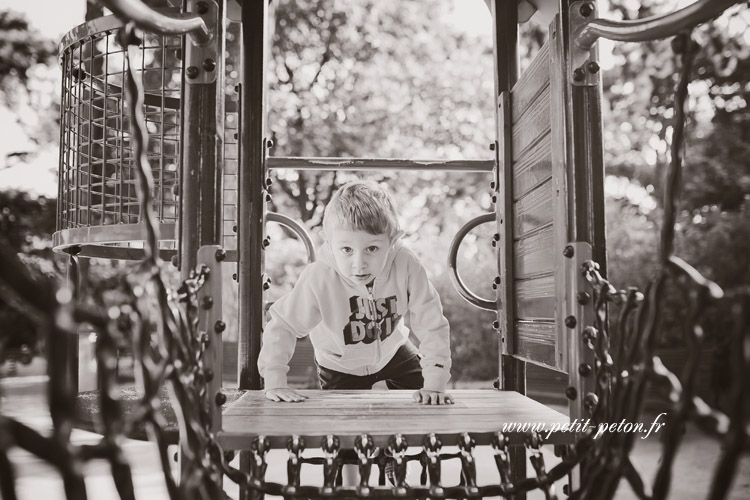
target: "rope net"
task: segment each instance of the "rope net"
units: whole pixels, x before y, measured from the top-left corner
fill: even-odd
[[[544,441],[539,433],[528,433],[525,441],[535,476],[514,482],[507,435],[496,433],[492,445],[499,482],[478,486],[472,435],[456,430],[458,453],[442,453],[442,443],[434,434],[423,437],[422,452],[408,456],[406,439],[395,433],[386,450],[375,449],[372,438],[365,433],[356,440],[354,450],[342,450],[335,434],[325,437],[319,445],[324,457],[305,458],[306,442],[302,436],[289,437],[286,484],[266,481],[268,440],[258,437],[249,451],[250,463],[247,471],[230,466],[212,431],[210,407],[226,402],[224,394],[211,394],[208,387],[215,374],[205,368],[205,352],[212,338],[198,327],[199,291],[212,277],[206,266],[195,269],[176,291],[166,286],[158,253],[160,216],[154,209],[154,172],[148,147],[150,113],[138,67],[139,47],[146,42],[129,23],[119,34],[127,64],[122,84],[130,114],[117,119],[130,124],[129,155],[133,170],[131,201],[137,200],[139,217],[146,229],[144,256],[136,272],[104,284],[93,304],[77,303],[66,288],[58,288],[51,281],[30,276],[18,258],[2,247],[3,265],[0,269],[0,296],[35,321],[37,330],[18,340],[15,332],[4,331],[0,346],[19,342],[36,349],[43,341],[51,353],[63,351],[67,335],[76,335],[78,324],[87,323],[95,329],[102,436],[96,444],[74,445],[69,438],[76,421],[74,392],[57,355],[49,358],[48,404],[54,427],[48,436],[0,413],[0,490],[4,499],[16,500],[16,483],[9,453],[12,447],[22,448],[57,468],[68,499],[88,498],[81,465],[95,459],[108,460],[120,499],[135,499],[132,472],[122,450],[123,438],[143,424],[158,447],[163,475],[170,499],[223,498],[223,476],[238,484],[242,491],[257,496],[269,494],[292,498],[473,498],[495,496],[509,498],[538,488],[548,500],[559,496],[554,483],[580,467],[581,484],[568,494],[575,499],[611,499],[623,478],[641,499],[664,499],[669,492],[673,465],[686,421],[695,422],[701,430],[723,442],[708,498],[725,498],[740,456],[748,451],[747,381],[750,377],[750,293],[744,289],[726,293],[672,253],[674,215],[680,178],[685,105],[691,64],[698,49],[686,34],[677,38],[683,67],[675,99],[675,128],[661,244],[660,272],[643,294],[636,290],[618,291],[599,272],[596,262],[587,262],[581,270],[593,290],[596,321],[584,334],[585,347],[593,350],[596,362],[587,375],[595,378],[595,390],[583,398],[593,424],[638,420],[643,414],[647,387],[654,385],[664,387],[672,408],[668,415],[661,460],[653,482],[646,480],[629,458],[635,434],[618,432],[595,437],[593,428],[580,434],[575,445],[557,450],[562,460],[548,471],[541,450]],[[706,307],[723,300],[732,310],[732,380],[730,412],[724,414],[695,396],[695,377]],[[679,288],[687,301],[682,326],[689,349],[688,366],[681,379],[667,369],[653,353],[667,282]],[[136,411],[126,414],[114,393],[116,348],[127,345],[133,353],[140,390]],[[175,481],[167,451],[166,424],[160,409],[160,393],[167,386],[180,424],[183,446],[179,484]],[[454,486],[442,485],[441,465],[444,460],[460,460],[461,482]],[[383,466],[392,461],[394,484],[390,486],[369,484],[373,465]],[[322,465],[323,486],[301,485],[302,464]],[[406,485],[407,462],[416,460],[423,466],[421,485]],[[342,486],[342,464],[355,463],[360,476],[357,485]],[[93,87],[82,90],[77,99],[90,101],[90,110],[106,110],[106,98],[94,106]],[[94,203],[100,218],[108,217],[105,182]],[[66,190],[61,200],[63,216],[80,223],[82,214],[66,211]],[[620,315],[610,324],[608,304],[620,305]],[[612,330],[620,337],[613,347]]]

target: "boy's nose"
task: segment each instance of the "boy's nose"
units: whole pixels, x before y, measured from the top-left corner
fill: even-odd
[[[356,271],[360,271],[365,269],[367,268],[367,264],[365,260],[362,256],[355,256],[353,262],[353,266]]]

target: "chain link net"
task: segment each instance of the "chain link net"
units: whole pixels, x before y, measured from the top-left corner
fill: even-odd
[[[724,442],[708,498],[725,498],[741,454],[748,451],[747,382],[750,378],[750,294],[746,289],[726,293],[672,253],[674,218],[680,176],[685,104],[691,64],[697,49],[687,34],[678,38],[683,68],[675,99],[675,128],[660,252],[661,271],[643,294],[634,289],[619,291],[601,275],[595,262],[587,262],[581,270],[594,291],[595,323],[584,331],[584,345],[595,352],[595,390],[583,398],[593,423],[635,421],[643,414],[647,387],[663,386],[672,407],[667,425],[661,460],[653,482],[647,482],[629,458],[635,441],[632,433],[607,433],[595,440],[592,429],[580,435],[575,445],[562,450],[560,462],[548,471],[541,450],[544,441],[539,433],[528,434],[525,441],[535,476],[513,482],[508,437],[498,432],[492,439],[493,456],[500,480],[497,484],[477,486],[473,437],[457,430],[459,452],[441,453],[442,443],[436,435],[425,436],[420,454],[407,455],[408,442],[396,433],[385,451],[376,449],[370,436],[364,434],[356,439],[354,450],[341,450],[338,437],[330,434],[320,444],[324,457],[306,458],[304,436],[292,436],[288,443],[287,484],[265,481],[269,441],[260,436],[251,446],[249,471],[231,467],[212,433],[209,408],[218,402],[208,395],[207,384],[214,375],[205,368],[203,357],[209,338],[197,329],[197,293],[211,277],[207,266],[195,269],[176,291],[166,286],[158,253],[159,234],[152,201],[153,181],[146,154],[147,134],[142,108],[143,91],[132,70],[127,73],[126,92],[130,110],[140,206],[147,237],[138,271],[103,288],[92,306],[76,302],[68,290],[29,275],[15,256],[2,247],[1,297],[36,320],[38,338],[22,339],[31,346],[43,339],[51,353],[63,349],[66,336],[77,334],[77,325],[88,322],[97,332],[96,354],[102,427],[101,438],[96,444],[72,445],[71,432],[75,424],[75,396],[57,355],[49,358],[48,404],[54,427],[48,436],[0,413],[0,491],[7,500],[16,500],[14,472],[7,452],[17,445],[54,466],[62,478],[67,499],[88,498],[81,467],[92,459],[108,460],[119,497],[135,499],[132,472],[122,450],[123,439],[138,425],[146,424],[151,438],[157,445],[169,499],[213,499],[225,497],[221,482],[225,476],[256,497],[269,494],[292,498],[475,498],[491,496],[510,498],[538,488],[547,499],[558,498],[554,483],[580,466],[581,484],[569,497],[577,499],[612,499],[622,478],[627,481],[640,499],[663,499],[669,491],[672,468],[686,421]],[[728,300],[733,315],[732,402],[726,415],[695,396],[695,375],[702,339],[702,322],[707,305]],[[678,285],[687,303],[682,325],[689,348],[686,375],[682,380],[668,370],[653,353],[666,283]],[[127,415],[114,395],[116,347],[129,344],[133,352],[141,395],[135,412]],[[179,485],[174,479],[167,451],[166,424],[160,408],[160,391],[167,386],[180,423],[183,452]],[[393,464],[394,486],[376,486],[368,484],[373,464],[383,468],[387,460]],[[458,486],[442,485],[441,461],[459,459],[462,480]],[[301,485],[302,464],[322,465],[323,486]],[[128,59],[136,57],[139,40],[132,24],[120,31]],[[423,468],[420,486],[408,486],[405,481],[407,462],[418,461]],[[341,485],[343,463],[356,463],[360,480],[355,486]],[[614,328],[609,327],[608,304],[621,306]],[[613,353],[611,331],[619,336]]]

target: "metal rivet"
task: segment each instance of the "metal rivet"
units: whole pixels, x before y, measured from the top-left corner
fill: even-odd
[[[594,409],[598,404],[599,400],[597,395],[593,393],[589,393],[585,396],[584,401],[584,408],[590,411]]]
[[[568,245],[564,248],[563,252],[563,256],[567,258],[572,258],[575,254],[574,248],[570,245]]]
[[[215,333],[219,334],[225,331],[226,327],[226,323],[220,320],[215,321],[214,329]]]
[[[591,295],[588,292],[582,291],[577,293],[577,300],[579,304],[584,305],[589,303],[591,299]]]
[[[237,281],[238,277],[237,278],[237,273],[233,273],[232,275],[232,279],[235,281]]]
[[[570,489],[568,484],[564,484],[562,490],[565,495],[569,495],[569,493]]]
[[[497,321],[493,321],[492,325],[493,329],[498,330],[499,330],[500,326],[500,325],[499,321],[495,320]]]
[[[270,187],[273,183],[274,182],[272,178],[268,177],[270,178],[266,178],[265,182],[267,187]]]
[[[496,233],[493,236],[493,240],[495,241],[499,241],[501,237],[500,238],[500,234]]]
[[[237,233],[238,227],[237,225],[233,225],[232,229],[234,233]]]
[[[270,289],[270,284],[268,282],[264,282],[266,283],[263,283],[263,290],[267,290]]]
[[[593,74],[598,73],[598,72],[600,68],[597,62],[593,61],[591,61],[587,63],[586,67],[589,72]]]
[[[581,363],[578,368],[578,372],[581,376],[586,377],[590,375],[592,370],[592,366],[586,363]]]
[[[500,276],[496,276],[494,279],[493,283],[497,285],[499,285],[501,284],[501,280]]]
[[[491,143],[489,146],[489,148],[491,151],[495,151],[496,147],[496,144],[495,143]]]
[[[199,73],[199,69],[195,66],[189,66],[186,70],[186,76],[190,79],[194,79],[198,77]]]
[[[225,394],[221,392],[217,392],[215,398],[215,402],[217,406],[221,406],[225,404],[227,400],[227,398]]]
[[[494,194],[491,198],[492,203],[495,204],[496,204],[497,200],[497,196],[495,195]]]
[[[264,248],[268,248],[266,247],[270,246],[270,238],[267,237],[262,240],[262,247]]]
[[[580,7],[579,12],[581,16],[586,17],[590,16],[593,12],[593,6],[589,3],[585,3]]]
[[[205,71],[210,72],[214,71],[216,67],[216,63],[214,59],[212,58],[207,58],[203,61],[202,65]]]
[[[178,255],[173,255],[171,258],[171,264],[175,267],[179,267],[179,259]]]
[[[212,308],[213,306],[213,301],[212,297],[208,296],[204,297],[201,302],[201,306],[202,308],[207,310]]]
[[[267,148],[271,148],[275,145],[274,144],[273,140],[269,139],[266,142],[266,146]]]
[[[566,388],[565,393],[566,398],[567,398],[571,400],[575,400],[577,397],[577,392],[576,388],[571,386],[571,387]]]
[[[573,73],[573,77],[574,81],[578,81],[579,82],[584,80],[585,78],[585,73],[583,69],[581,68],[576,68]]]
[[[491,181],[490,184],[490,188],[494,190],[496,188],[496,184],[495,181]]]
[[[226,256],[226,251],[223,249],[217,249],[215,253],[215,257],[217,261],[221,262],[221,261],[225,260]]]
[[[270,203],[272,200],[272,198],[270,194],[266,194],[266,195],[265,199],[267,200],[265,201]]]
[[[564,323],[566,327],[571,328],[571,329],[576,327],[577,323],[577,319],[573,316],[569,316],[565,318]]]
[[[493,247],[497,247],[497,241],[493,240],[491,242],[491,246]]]

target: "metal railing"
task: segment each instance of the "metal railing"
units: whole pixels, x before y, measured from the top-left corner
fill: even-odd
[[[162,35],[188,35],[192,37],[196,45],[204,45],[211,41],[212,36],[204,20],[197,14],[190,13],[178,14],[163,14],[149,7],[139,0],[101,0],[117,17],[129,22],[133,22],[139,29]]]
[[[497,310],[498,304],[493,300],[484,299],[473,292],[467,287],[460,276],[457,267],[457,261],[458,253],[461,243],[468,233],[476,227],[482,224],[496,221],[496,216],[493,212],[475,217],[461,227],[454,237],[450,245],[448,259],[449,277],[454,287],[461,296],[472,305],[483,310],[493,311]],[[496,282],[492,285],[496,288],[500,284]]]
[[[717,17],[730,6],[742,2],[738,0],[699,0],[694,3],[676,11],[641,19],[618,21],[603,19],[593,19],[584,25],[578,32],[573,34],[574,43],[582,50],[590,50],[599,38],[603,38],[614,41],[631,42],[641,42],[670,37]],[[591,9],[589,5],[583,4],[580,9]]]

